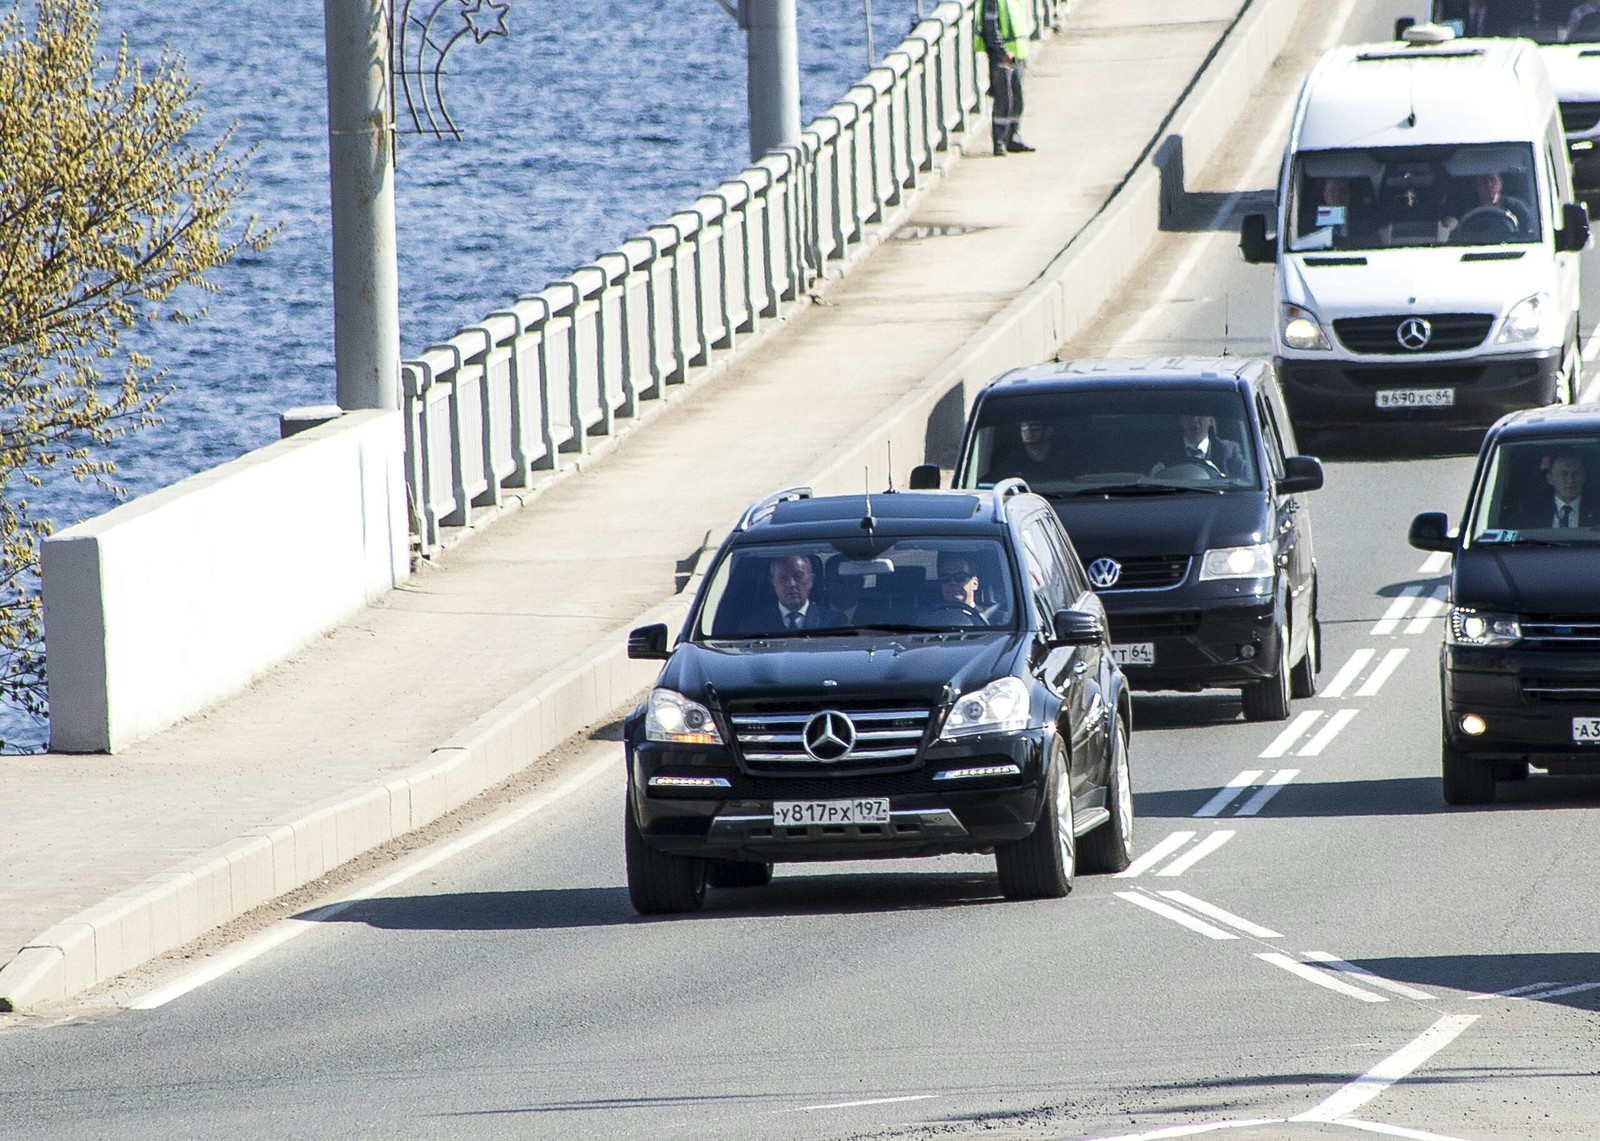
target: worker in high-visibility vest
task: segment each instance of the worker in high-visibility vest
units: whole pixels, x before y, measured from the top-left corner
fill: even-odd
[[[1023,107],[1023,77],[1030,40],[1034,33],[1033,0],[982,0],[981,10],[980,37],[989,62],[992,109],[993,150],[995,155],[1032,152],[1036,149],[1021,139],[1018,130]]]

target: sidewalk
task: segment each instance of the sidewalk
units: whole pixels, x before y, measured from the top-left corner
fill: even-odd
[[[967,139],[968,155],[919,198],[891,236],[816,302],[736,359],[724,375],[688,392],[608,453],[444,554],[384,601],[223,705],[114,756],[0,757],[0,967],[47,929],[248,834],[417,767],[461,729],[609,639],[620,639],[642,613],[672,599],[682,571],[757,495],[805,479],[829,453],[921,383],[1033,281],[1105,205],[1246,3],[1242,0],[1194,0],[1175,18],[1168,0],[1078,0],[1057,38],[1039,48],[1028,75],[1023,133],[1039,153],[992,158],[984,122]],[[895,454],[898,478],[923,457]],[[965,377],[968,396],[987,377]]]

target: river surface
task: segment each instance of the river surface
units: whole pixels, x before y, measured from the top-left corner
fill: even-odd
[[[398,152],[396,199],[402,353],[409,357],[670,215],[748,164],[744,34],[715,0],[509,0],[506,37],[462,38],[447,56],[443,98],[463,137],[458,141],[403,133]],[[194,5],[142,0],[101,0],[101,50],[111,55],[121,34],[148,70],[168,48],[182,55],[206,113],[197,141],[204,143],[234,124],[234,154],[255,148],[247,166],[250,187],[237,213],[282,226],[277,241],[261,255],[247,251],[213,276],[222,292],[204,300],[209,314],[192,327],[158,327],[128,342],[149,353],[175,390],[163,406],[165,423],[119,440],[111,449],[128,496],[136,497],[275,440],[282,409],[335,401],[322,3],[310,0]],[[866,0],[798,0],[803,123],[822,111],[867,72]],[[30,498],[60,528],[114,506],[106,492],[61,478]],[[872,0],[874,48],[891,51],[915,21],[917,0]],[[43,726],[22,725],[0,708],[0,737],[13,748],[43,743]],[[440,10],[460,28],[459,0],[444,0]],[[429,12],[435,0],[415,0],[413,12]]]

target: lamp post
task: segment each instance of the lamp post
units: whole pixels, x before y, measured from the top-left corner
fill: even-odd
[[[801,142],[796,0],[739,0],[736,8],[724,0],[718,0],[747,33],[747,94],[751,159],[755,160],[774,148],[798,146]]]

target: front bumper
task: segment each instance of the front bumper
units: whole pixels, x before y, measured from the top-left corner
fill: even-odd
[[[1442,690],[1445,735],[1451,747],[1465,754],[1505,758],[1562,758],[1590,762],[1600,772],[1600,745],[1578,745],[1573,738],[1574,719],[1600,718],[1600,673],[1600,652],[1557,652],[1509,649],[1499,650],[1446,646],[1442,658]],[[1487,731],[1476,736],[1461,732],[1461,718],[1471,712],[1484,720]]]
[[[1297,428],[1326,428],[1418,423],[1484,428],[1510,411],[1553,403],[1563,350],[1558,347],[1524,353],[1487,355],[1468,360],[1407,359],[1355,360],[1328,355],[1317,358],[1277,357],[1277,366],[1292,420]],[[1443,407],[1378,408],[1376,395],[1380,390],[1453,388],[1455,404]]]
[[[629,749],[631,807],[645,843],[658,850],[686,856],[783,862],[925,856],[983,850],[1028,836],[1039,819],[1044,791],[1045,730],[1038,729],[926,745],[914,765],[854,774],[829,772],[823,764],[785,772],[753,771],[726,749],[696,749],[642,742]],[[887,796],[891,818],[889,824],[777,826],[774,822],[773,801],[841,800]],[[1015,765],[1014,775],[939,778],[959,769]],[[664,786],[662,781],[687,779],[722,782],[721,787]]]
[[[1258,682],[1272,675],[1278,664],[1280,631],[1278,610],[1270,593],[1222,603],[1194,595],[1188,590],[1162,593],[1159,610],[1150,596],[1156,592],[1102,592],[1114,645],[1150,643],[1154,646],[1154,666],[1123,665],[1123,674],[1135,690],[1193,690],[1211,687],[1233,687]]]

